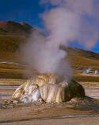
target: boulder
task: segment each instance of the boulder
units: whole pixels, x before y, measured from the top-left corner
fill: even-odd
[[[83,98],[85,97],[85,91],[82,85],[75,81],[76,80],[71,80],[68,85],[68,87],[70,94],[71,99],[72,98],[76,97]]]

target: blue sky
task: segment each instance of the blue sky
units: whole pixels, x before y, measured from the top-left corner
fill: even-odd
[[[10,20],[11,21],[22,22],[26,22],[33,26],[40,27],[38,28],[43,28],[43,23],[40,17],[40,14],[44,12],[44,10],[49,8],[49,5],[45,7],[43,4],[42,6],[39,4],[40,0],[0,0],[0,20],[6,21]],[[98,40],[96,44],[91,50],[92,51],[99,52],[99,42]],[[73,45],[72,43],[72,46],[82,48],[82,46],[74,43]]]
[[[39,15],[41,13],[44,11],[44,7],[39,5],[39,0],[0,0],[0,20],[8,20],[20,22],[26,22],[30,24],[30,25],[34,25],[40,27],[42,27],[42,22]]]

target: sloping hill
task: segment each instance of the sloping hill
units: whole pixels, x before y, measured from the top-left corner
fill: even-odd
[[[81,81],[86,81],[90,82],[88,81],[95,82],[99,82],[99,75],[96,75],[92,74],[94,75],[87,74],[83,74],[83,71],[86,69],[90,68],[94,70],[98,70],[99,72],[99,53],[96,53],[92,52],[79,49],[75,48],[69,48],[67,49],[69,58],[71,62],[72,68],[73,66],[74,75],[73,75],[76,80]]]
[[[17,35],[25,35],[30,34],[30,33],[32,29],[32,27],[26,23],[19,23],[11,21],[0,21],[0,34],[5,35],[12,35],[10,34]]]
[[[75,48],[69,48],[67,49],[69,56],[69,57],[71,61],[72,65],[74,68],[75,69],[79,70],[84,68],[91,67],[95,69],[99,69],[99,53],[96,53],[88,51]]]
[[[1,22],[0,23],[0,77],[3,78],[23,78],[24,76],[24,72],[26,72],[25,65],[21,65],[20,63],[21,55],[19,50],[20,46],[23,42],[26,42],[32,30],[32,32],[38,31],[37,30],[37,29],[25,23],[18,23],[10,21],[5,22],[3,21]],[[99,81],[99,77],[82,76],[80,73],[84,68],[90,67],[95,69],[99,69],[99,54],[96,54],[96,53],[83,50],[75,48],[67,48],[63,47],[64,50],[68,51],[68,56],[71,61],[72,66],[74,71],[74,78],[78,80],[84,80],[93,81],[91,80]],[[13,63],[8,63],[9,62],[15,62]],[[17,65],[15,64],[18,63]],[[5,61],[6,63],[4,63]]]
[[[4,59],[11,60],[9,59],[18,61],[18,58],[17,60],[15,55],[17,51],[19,51],[20,44],[21,44],[27,41],[27,40],[29,36],[30,34],[31,36],[31,32],[40,31],[36,28],[31,26],[26,23],[19,23],[11,21],[0,21],[0,60]],[[12,59],[11,57],[12,54]],[[13,57],[14,54],[14,59]]]

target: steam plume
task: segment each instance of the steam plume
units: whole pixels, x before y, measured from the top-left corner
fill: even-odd
[[[39,34],[35,33],[34,32],[29,40],[28,44],[25,45],[23,50],[24,56],[25,54],[25,59],[29,65],[35,69],[39,72],[45,73],[48,72],[56,73],[60,75],[66,76],[67,79],[70,79],[72,75],[72,71],[69,63],[65,59],[67,53],[60,49],[60,45],[67,45],[72,41],[77,41],[81,44],[85,45],[87,49],[88,48],[91,47],[95,44],[96,40],[98,40],[99,32],[97,29],[97,25],[99,24],[94,22],[98,19],[95,12],[96,12],[97,6],[95,9],[95,6],[98,1],[96,0],[46,0],[42,0],[41,3],[45,4],[45,5],[49,3],[53,6],[52,9],[51,9],[44,13],[42,17],[46,28],[47,28],[48,32],[49,35],[46,38]],[[91,20],[89,23],[89,19]]]
[[[64,8],[67,12],[69,16],[71,11],[71,15],[74,15],[77,20],[77,22],[74,21],[72,25],[75,25],[75,27],[79,27],[79,31],[78,31],[79,33],[77,37],[75,38],[77,39],[72,39],[77,41],[81,44],[84,45],[87,49],[94,46],[97,40],[98,42],[99,38],[99,29],[96,27],[99,27],[99,16],[98,12],[99,8],[99,0],[48,0],[44,1],[46,0],[41,0],[41,3],[44,4],[50,3],[51,4],[57,7],[58,8]],[[65,21],[64,19],[63,24]],[[74,31],[77,32],[77,30]],[[70,30],[70,27],[69,28]]]

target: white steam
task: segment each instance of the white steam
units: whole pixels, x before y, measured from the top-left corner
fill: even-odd
[[[84,45],[87,47],[92,47],[95,43],[97,39],[98,41],[99,31],[95,29],[97,29],[97,25],[93,22],[97,19],[96,16],[98,14],[94,14],[95,10],[94,11],[94,6],[96,5],[95,1],[97,2],[97,0],[47,0],[42,0],[42,3],[46,5],[48,3],[49,3],[55,6],[51,9],[43,14],[42,16],[44,23],[44,24],[47,29],[49,35],[46,38],[38,33],[33,33],[27,44],[24,46],[23,51],[24,55],[24,59],[29,65],[31,67],[35,69],[39,72],[44,73],[50,72],[55,73],[59,75],[65,76],[67,79],[67,80],[71,78],[72,76],[72,70],[70,65],[68,61],[66,61],[66,58],[65,58],[67,54],[64,50],[60,49],[60,45],[68,45],[71,41],[75,41],[75,40]],[[93,20],[92,24],[89,20],[89,18],[92,18],[91,21]]]
[[[49,3],[55,6],[57,7],[55,8],[63,8],[67,11],[68,15],[75,16],[77,22],[75,22],[75,19],[72,25],[74,25],[76,28],[75,32],[79,32],[78,36],[76,37],[75,35],[76,39],[72,39],[75,40],[81,44],[82,45],[86,47],[84,48],[88,48],[87,49],[94,46],[97,40],[98,42],[99,38],[99,27],[98,29],[99,25],[99,0],[41,0],[41,3],[46,5],[47,4]],[[65,23],[65,20],[62,22]],[[77,31],[78,29],[79,27],[79,31]],[[70,38],[69,42],[71,40]],[[68,31],[70,28],[69,26],[69,28]],[[57,18],[56,19],[57,21]]]
[[[54,73],[67,79],[68,81],[72,76],[72,71],[69,61],[65,58],[66,56],[66,52],[60,49],[60,46],[61,42],[59,45],[59,40],[57,44],[56,40],[54,43],[50,40],[54,40],[49,38],[44,38],[43,36],[38,33],[33,33],[31,38],[30,38],[28,43],[22,48],[23,50],[24,57],[23,57],[26,62],[28,63],[29,67],[36,70],[37,72],[42,73]]]
[[[78,19],[79,17],[74,13],[70,11],[68,12],[66,9],[62,8],[55,8],[57,9],[53,9],[48,12],[44,14],[43,18],[46,26],[50,33],[50,36],[48,37],[51,45],[52,42],[52,45],[57,45],[59,48],[60,44],[64,44],[66,45],[69,41],[70,40],[75,40],[73,39],[77,38],[79,29],[79,25],[75,25],[76,23],[79,24],[79,20]]]

